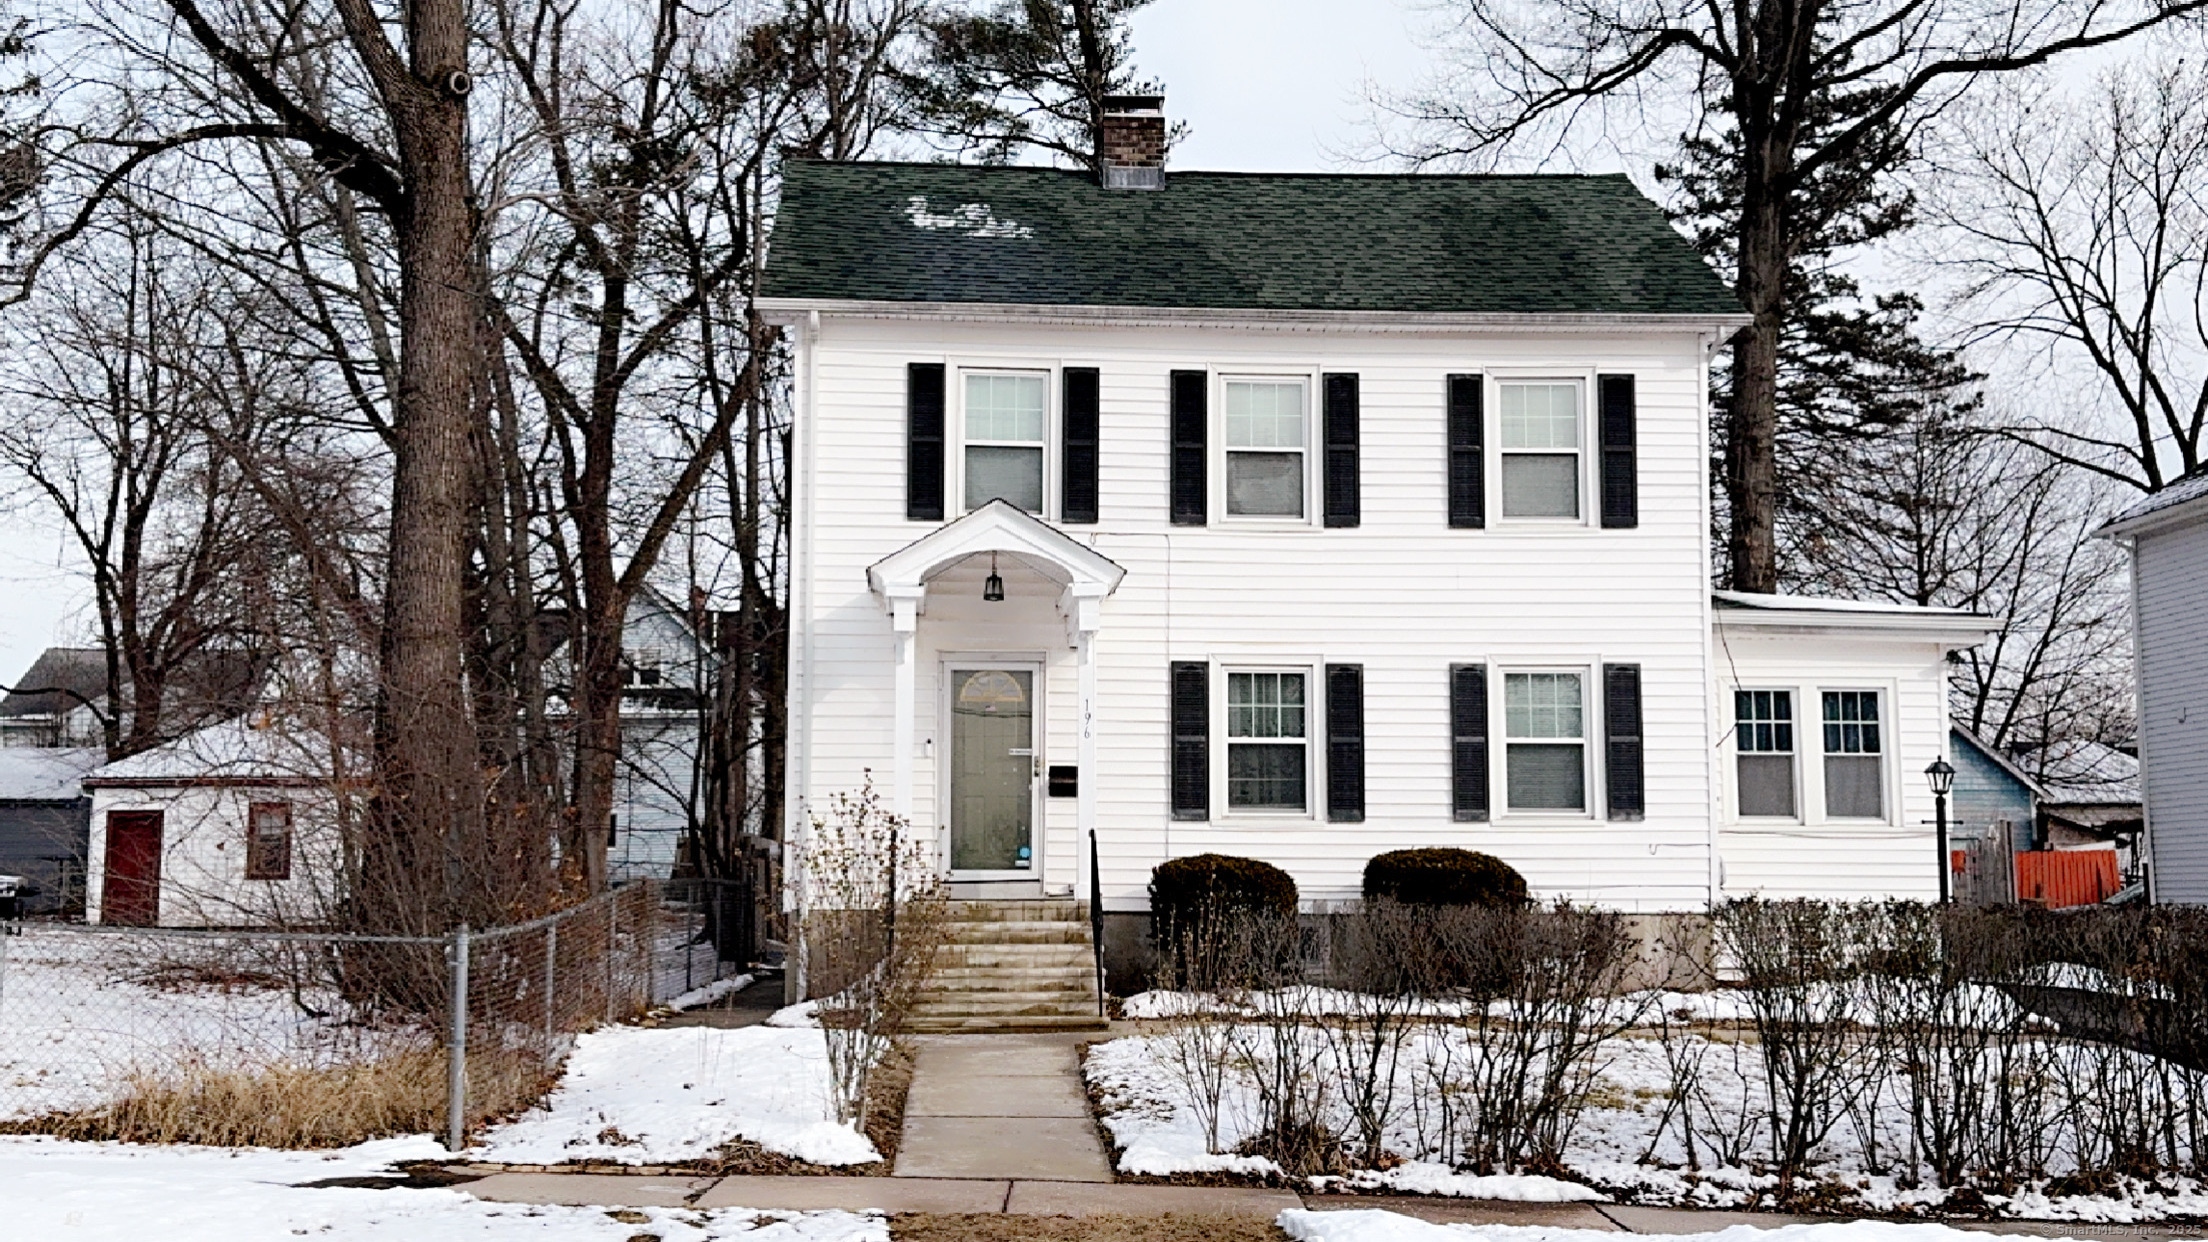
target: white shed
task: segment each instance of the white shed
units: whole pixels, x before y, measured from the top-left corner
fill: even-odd
[[[92,799],[86,882],[86,921],[122,925],[206,927],[296,925],[324,921],[338,888],[338,817],[347,778],[358,767],[321,732],[254,715],[203,728],[161,747],[92,770],[82,782]]]

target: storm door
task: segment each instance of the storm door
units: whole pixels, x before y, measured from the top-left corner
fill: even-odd
[[[1036,670],[1032,667],[954,667],[950,668],[949,864],[953,874],[1023,877],[1037,873],[1034,826],[1037,763],[1035,694]]]

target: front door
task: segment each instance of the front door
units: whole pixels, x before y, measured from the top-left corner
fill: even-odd
[[[1033,832],[1036,754],[1035,670],[1031,667],[957,667],[950,670],[950,770],[949,792],[950,868],[953,873],[1021,877],[1037,874]]]
[[[110,811],[107,817],[100,919],[105,924],[125,926],[153,926],[157,924],[163,816],[159,811]]]

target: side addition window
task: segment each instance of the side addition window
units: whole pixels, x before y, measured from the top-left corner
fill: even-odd
[[[972,511],[999,497],[1029,512],[1040,514],[1044,509],[1047,435],[1047,377],[1039,373],[969,373],[964,376],[965,390],[963,460],[965,509]]]
[[[1794,727],[1791,692],[1783,690],[1741,690],[1735,692],[1735,737],[1737,757],[1738,812],[1745,817],[1793,817],[1797,815]]]
[[[1884,818],[1879,695],[1874,691],[1826,691],[1822,693],[1826,815],[1833,818]]]
[[[1502,517],[1509,518],[1549,518],[1578,519],[1581,514],[1581,385],[1572,382],[1502,383],[1499,391]]]
[[[1508,809],[1515,811],[1536,810],[1586,810],[1586,769],[1583,674],[1569,672],[1505,673],[1505,718]]]
[[[1306,675],[1299,672],[1229,672],[1227,691],[1227,798],[1230,811],[1306,812],[1308,759]]]
[[[289,802],[255,802],[249,807],[246,873],[247,880],[287,880],[291,875],[292,807]]]
[[[1307,385],[1300,379],[1227,380],[1224,385],[1225,491],[1229,515],[1299,518],[1306,517]]]

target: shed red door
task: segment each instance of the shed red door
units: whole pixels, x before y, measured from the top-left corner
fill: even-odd
[[[106,924],[129,926],[154,926],[157,922],[163,816],[159,811],[110,811],[107,817],[104,874],[101,903],[101,921]]]

